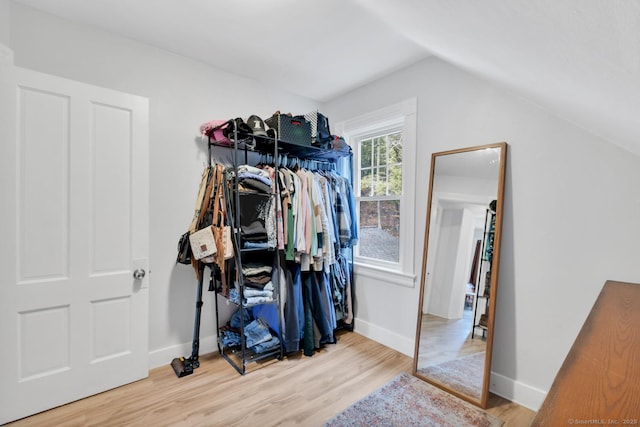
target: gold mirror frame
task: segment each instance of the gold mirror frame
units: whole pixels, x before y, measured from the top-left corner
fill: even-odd
[[[507,153],[507,142],[491,144],[435,153],[432,154],[431,163],[424,243],[420,289],[420,293],[413,368],[413,375],[473,404],[483,408],[487,407],[489,388],[494,330],[497,289],[502,228],[504,187]],[[495,231],[493,245],[493,256],[490,262],[490,302],[487,309],[486,342],[482,383],[478,398],[469,393],[465,393],[463,389],[457,389],[438,380],[428,376],[418,368],[419,360],[423,318],[423,306],[425,298],[425,285],[428,273],[427,268],[429,252],[428,246],[431,220],[436,160],[441,157],[476,151],[487,150],[488,149],[499,150],[499,160],[495,215]],[[476,323],[474,310],[471,326],[471,331],[475,331]],[[479,279],[475,286],[480,287]]]

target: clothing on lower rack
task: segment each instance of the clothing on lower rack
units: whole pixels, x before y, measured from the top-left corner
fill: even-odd
[[[247,309],[242,309],[236,311],[231,317],[229,323],[232,328],[240,328],[242,321],[245,325],[254,320],[250,313]]]
[[[246,348],[258,354],[277,349],[280,345],[280,339],[278,335],[278,326],[277,311],[274,305],[260,305],[255,307],[251,311],[245,308],[239,309],[232,315],[228,325],[220,328],[219,333],[219,340],[220,344],[227,348],[234,347],[238,347],[242,345],[242,336],[239,332],[241,326],[241,322],[244,322],[244,335]]]
[[[241,336],[239,333],[229,330],[222,330],[220,334],[220,341],[223,346],[228,347],[233,347],[241,345]]]
[[[246,346],[250,348],[256,345],[270,340],[273,338],[271,334],[267,325],[261,320],[258,319],[253,321],[244,327],[244,333],[246,341]]]
[[[270,340],[263,342],[257,344],[252,347],[251,348],[252,351],[259,354],[272,350],[276,349],[280,344],[280,340],[276,337],[272,337]]]

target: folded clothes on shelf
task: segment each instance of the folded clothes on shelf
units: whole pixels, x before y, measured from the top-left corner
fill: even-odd
[[[273,301],[273,297],[269,297],[245,297],[244,300],[244,305],[252,305],[268,303]]]
[[[246,288],[243,290],[243,294],[245,298],[256,297],[265,297],[272,298],[273,296],[273,290],[263,289],[262,290],[250,288]]]
[[[264,177],[269,178],[269,174],[266,170],[253,166],[245,164],[246,165],[242,165],[238,166],[238,172],[239,174],[246,173],[250,173]]]
[[[243,309],[237,311],[232,315],[230,319],[229,324],[232,328],[239,328],[241,325],[241,318],[243,318],[243,322],[245,325],[249,323],[253,320],[253,317],[249,311],[249,310],[243,308]],[[236,290],[231,288],[230,294]]]
[[[256,275],[260,273],[271,273],[273,269],[270,265],[267,265],[259,263],[245,263],[242,267],[242,271],[244,276],[251,276]]]
[[[247,179],[259,181],[260,182],[267,186],[268,186],[269,190],[266,192],[271,192],[272,181],[269,177],[268,174],[265,176],[263,175],[250,172],[240,172],[238,175],[238,179],[241,180],[247,180]]]
[[[255,294],[252,294],[252,290],[248,289],[245,289],[244,294],[244,298],[242,302],[243,305],[250,305],[261,304],[273,301],[273,291],[267,291],[255,290]],[[236,304],[240,304],[240,299],[239,292],[234,288],[230,290],[229,297],[230,301]],[[246,293],[249,292],[249,295]]]
[[[269,249],[270,247],[267,241],[262,241],[253,242],[249,241],[244,241],[243,244],[244,249]]]
[[[259,179],[255,178],[245,177],[246,178],[239,179],[239,183],[247,190],[253,190],[257,191],[261,193],[269,194],[272,192],[271,188],[271,184],[267,184],[263,181],[266,179]]]
[[[258,354],[266,352],[277,348],[280,344],[280,340],[276,337],[272,337],[270,340],[257,344],[250,348],[253,351]]]
[[[261,275],[251,276],[245,277],[244,284],[248,286],[260,289],[264,289],[264,288],[271,280],[271,274],[263,274]]]
[[[220,343],[225,347],[241,346],[241,335],[236,332],[228,330],[222,330],[220,336]]]
[[[246,346],[250,348],[256,345],[270,340],[273,338],[269,330],[269,327],[262,321],[259,319],[253,321],[244,327],[244,333],[246,340]]]
[[[243,240],[248,241],[267,241],[267,233],[263,220],[257,219],[250,223],[241,225],[241,231]]]

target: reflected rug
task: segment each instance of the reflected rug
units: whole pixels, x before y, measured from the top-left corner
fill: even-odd
[[[498,427],[502,425],[503,421],[460,399],[408,374],[404,373],[398,376],[388,383],[354,404],[330,420],[325,425],[329,427],[350,426],[382,426],[386,427],[399,426],[447,426],[456,427],[469,426]]]
[[[420,373],[441,383],[455,390],[479,400],[481,391],[484,368],[485,352],[480,352],[435,365],[419,369]]]

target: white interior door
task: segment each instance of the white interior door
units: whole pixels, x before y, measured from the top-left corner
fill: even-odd
[[[20,418],[146,377],[148,372],[148,273],[143,279],[133,279],[135,269],[148,270],[148,103],[146,99],[6,65],[0,65],[0,127],[2,150],[0,157],[1,198],[0,223],[3,231],[0,241],[0,424]]]

